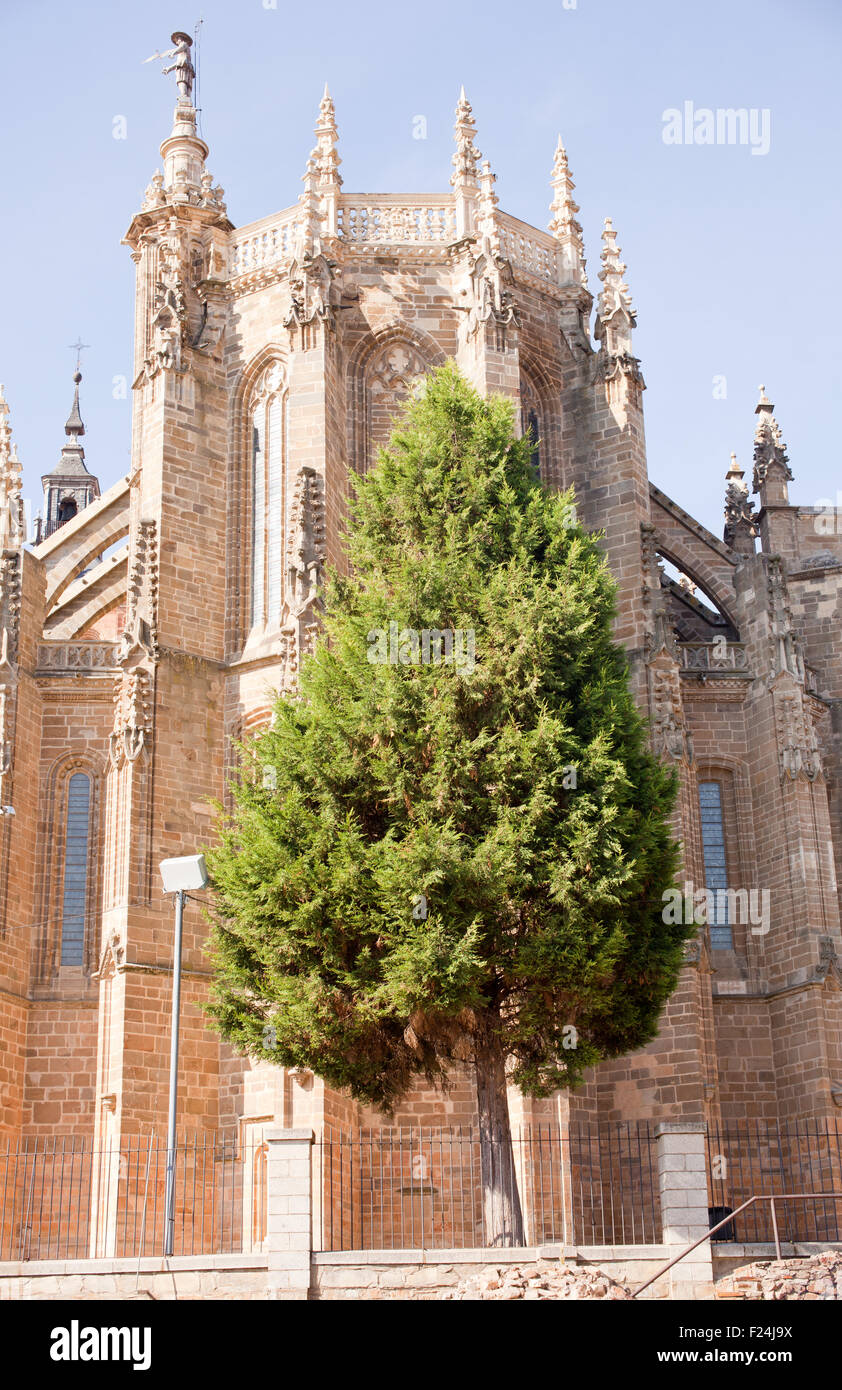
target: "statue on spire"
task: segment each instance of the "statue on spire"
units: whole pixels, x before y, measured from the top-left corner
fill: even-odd
[[[175,47],[163,53],[157,52],[143,61],[148,62],[158,59],[175,58],[176,62],[161,70],[165,76],[175,71],[180,101],[192,105],[193,84],[196,76],[191,56],[192,38],[184,32],[176,31],[171,36],[171,40]]]

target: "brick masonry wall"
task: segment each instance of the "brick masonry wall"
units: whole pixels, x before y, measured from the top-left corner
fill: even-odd
[[[680,833],[687,876],[701,879],[698,780],[719,777],[724,787],[729,882],[773,889],[773,926],[767,939],[736,930],[733,952],[700,951],[688,964],[652,1045],[599,1070],[570,1101],[571,1120],[818,1113],[831,1107],[830,1085],[840,1063],[840,1015],[832,986],[814,977],[821,938],[839,936],[828,845],[842,855],[838,571],[797,567],[816,555],[811,514],[784,507],[766,527],[790,563],[790,611],[819,685],[819,702],[809,707],[827,751],[827,782],[781,782],[779,710],[790,689],[768,687],[770,600],[764,557],[744,563],[648,483],[641,388],[632,372],[604,379],[591,353],[564,337],[564,298],[537,275],[516,266],[512,283],[520,323],[468,322],[465,248],[331,245],[338,268],[332,312],[303,326],[290,320],[290,285],[282,265],[234,285],[204,284],[210,306],[225,330],[217,349],[190,352],[185,370],[147,372],[163,240],[173,232],[165,209],[147,213],[136,239],[136,384],[131,482],[46,550],[42,561],[26,555],[15,783],[18,817],[10,835],[8,922],[0,953],[7,1009],[0,1025],[0,1125],[41,1133],[57,1122],[87,1128],[96,1096],[98,1133],[113,1139],[162,1120],[168,1060],[172,906],[160,896],[157,860],[200,847],[214,836],[209,799],[224,796],[233,740],[268,721],[274,690],[289,680],[279,619],[256,631],[250,621],[251,401],[262,372],[279,362],[288,396],[282,544],[299,468],[313,468],[322,488],[327,562],[342,568],[341,530],[353,477],[388,435],[388,420],[419,374],[450,355],[481,389],[504,391],[520,413],[520,390],[539,421],[541,474],[552,486],[575,486],[582,521],[605,532],[604,548],[620,589],[617,633],[630,650],[635,687],[645,708],[647,612],[643,588],[641,524],[654,524],[656,544],[705,584],[749,645],[750,670],[729,682],[681,677],[681,706],[696,754],[682,765]],[[103,546],[125,535],[130,519],[129,575],[134,573],[142,528],[154,522],[158,543],[153,717],[147,748],[132,765],[110,770],[111,678],[34,679],[35,648],[45,628],[44,590],[66,588],[98,537]],[[291,1078],[236,1055],[206,1029],[200,1009],[208,981],[204,917],[191,905],[185,920],[185,997],[181,1076],[184,1124],[201,1129],[259,1124],[373,1126],[385,1121],[309,1077]],[[111,950],[100,981],[50,971],[36,885],[54,830],[49,790],[56,765],[68,757],[98,759],[101,775],[102,922],[94,912],[95,962]],[[415,1086],[390,1122],[397,1125],[470,1124],[476,1119],[472,1078],[466,1072],[442,1095]],[[208,210],[186,203],[175,218],[184,237],[207,246]],[[124,605],[117,601],[95,623],[99,635],[117,635]],[[553,1103],[513,1105],[518,1120],[552,1114]],[[74,1063],[62,1085],[60,1046],[70,1038]],[[91,1036],[93,1000],[98,1002],[96,1056]],[[189,284],[189,312],[196,319],[198,290]]]

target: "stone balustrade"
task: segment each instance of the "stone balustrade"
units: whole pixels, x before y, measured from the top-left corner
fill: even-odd
[[[299,223],[299,207],[293,207],[285,210],[270,218],[246,228],[236,236],[233,243],[230,275],[234,278],[291,261],[294,255],[296,236]]]
[[[550,284],[556,284],[561,282],[560,250],[559,245],[553,237],[505,213],[497,213],[502,254],[513,266]]]
[[[89,671],[112,670],[117,668],[118,643],[98,641],[76,641],[70,642],[39,644],[37,654],[37,667],[39,671]]]
[[[744,643],[721,640],[710,643],[692,642],[680,643],[681,663],[683,671],[704,672],[712,674],[748,673],[748,658]]]
[[[339,239],[349,247],[370,245],[447,246],[457,239],[455,201],[450,193],[426,195],[341,194],[338,201],[337,226]],[[289,262],[293,259],[302,210],[296,206],[242,229],[234,238],[230,273],[233,279]],[[560,247],[553,237],[501,211],[497,216],[502,254],[517,268],[548,283],[560,283],[561,277]]]
[[[340,235],[345,242],[353,245],[381,243],[404,245],[425,244],[447,245],[456,240],[456,220],[452,196],[445,194],[424,197],[377,195],[369,197],[358,195],[343,195],[340,201],[338,222]]]

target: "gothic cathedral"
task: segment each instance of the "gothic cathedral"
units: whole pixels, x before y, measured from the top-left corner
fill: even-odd
[[[326,88],[298,203],[245,227],[232,226],[197,129],[189,81],[184,81],[161,163],[124,238],[137,269],[131,470],[102,495],[85,462],[78,379],[60,462],[44,479],[45,509],[31,547],[24,532],[19,459],[10,442],[9,406],[0,399],[0,1131],[12,1137],[78,1134],[111,1146],[166,1122],[173,907],[161,891],[160,860],[197,851],[213,836],[212,800],[224,801],[235,741],[267,721],[274,689],[291,690],[318,626],[317,592],[325,566],[342,566],[342,517],[353,476],[366,470],[401,404],[427,370],[451,357],[480,391],[507,393],[536,438],[535,461],[546,487],[574,487],[583,524],[599,532],[620,592],[617,626],[657,751],[680,769],[679,831],[689,892],[714,893],[655,1041],[636,1055],[602,1066],[580,1093],[552,1104],[511,1097],[515,1117],[549,1113],[607,1120],[832,1118],[842,1104],[839,869],[842,858],[842,514],[789,501],[793,472],[766,392],[757,403],[752,490],[734,457],[727,474],[724,537],[716,537],[647,479],[640,363],[634,352],[635,317],[613,225],[606,219],[594,307],[566,149],[555,150],[549,231],[538,230],[499,208],[489,161],[481,161],[470,103],[460,94],[450,191],[432,196],[343,192],[333,101]],[[206,919],[192,903],[185,916],[180,1129],[245,1134],[253,1124],[379,1124],[316,1077],[239,1057],[208,1028],[199,1007],[207,994]],[[394,1122],[472,1122],[470,1086],[442,1096],[413,1092]]]

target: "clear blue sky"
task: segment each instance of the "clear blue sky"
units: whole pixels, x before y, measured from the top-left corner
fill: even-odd
[[[3,270],[0,364],[29,496],[40,506],[40,476],[57,462],[71,397],[74,356],[67,346],[79,336],[92,347],[83,355],[87,463],[107,487],[126,470],[129,456],[130,402],[112,399],[112,377],[131,372],[133,265],[120,241],[156,167],[174,103],[173,81],[143,59],[202,17],[201,107],[210,168],[226,190],[230,218],[240,225],[294,203],[299,193],[322,84],[328,79],[336,102],[346,191],[434,191],[448,188],[454,102],[463,81],[478,124],[478,148],[492,161],[502,208],[540,227],[547,226],[550,170],[557,131],[568,147],[595,293],[602,220],[613,216],[639,318],[636,342],[648,386],[645,399],[650,476],[719,534],[725,473],[732,447],[749,474],[757,385],[766,383],[790,451],[794,499],[809,505],[842,489],[837,402],[840,394],[840,75],[842,12],[838,0],[644,0],[590,0],[457,5],[451,0],[406,5],[329,0],[303,5],[257,0],[163,0],[59,3],[55,0],[2,1],[0,12],[3,220],[0,241]],[[699,108],[753,108],[770,112],[770,153],[755,156],[747,146],[668,145],[662,140],[664,111],[687,101]],[[416,115],[428,119],[428,139],[412,138]],[[128,122],[125,141],[111,135],[116,115]],[[725,376],[727,398],[714,398],[714,377]]]

